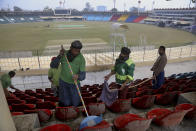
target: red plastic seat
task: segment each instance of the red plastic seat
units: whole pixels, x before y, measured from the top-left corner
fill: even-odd
[[[96,103],[97,101],[96,97],[94,96],[90,96],[92,97],[83,97],[83,99],[86,105],[90,104],[91,103]]]
[[[101,95],[102,91],[98,91],[96,94],[96,98],[99,98]]]
[[[136,94],[137,97],[145,95],[153,95],[153,89],[144,89],[141,91],[137,91]]]
[[[56,118],[63,121],[74,119],[78,117],[79,113],[78,109],[74,107],[57,107],[55,113]]]
[[[143,118],[135,114],[125,114],[123,115],[122,115],[118,117],[114,120],[114,124],[117,129],[119,130],[136,131],[146,131],[149,127],[153,118],[154,117],[148,118]]]
[[[30,93],[35,92],[29,89],[24,91],[26,92],[24,93],[28,93],[26,94]]]
[[[35,109],[33,110],[24,110],[24,112],[25,114],[38,113],[38,115],[40,122],[46,122],[51,119],[52,115],[53,114],[51,110],[47,109]]]
[[[24,113],[22,112],[12,112],[12,114],[11,112],[12,116],[20,115],[24,115]]]
[[[25,104],[25,101],[24,100],[16,99],[7,99],[8,105],[17,104]]]
[[[173,85],[168,87],[168,91],[176,91],[180,90],[180,86],[178,85]]]
[[[175,107],[175,109],[176,111],[181,110],[188,110],[192,108],[192,110],[188,112],[185,116],[186,118],[191,119],[195,119],[196,117],[196,106],[192,105],[193,104],[189,104],[185,103],[187,104],[180,104]]]
[[[130,110],[131,106],[131,99],[119,99],[117,100],[110,106],[107,108],[114,112],[128,112]]]
[[[154,109],[147,113],[147,116],[150,117],[155,116],[155,119],[152,121],[156,124],[160,126],[170,127],[171,126],[175,126],[179,124],[183,119],[186,114],[187,113],[191,110],[185,110],[175,111],[171,111],[167,109],[163,109],[157,108],[159,109]]]
[[[112,128],[110,124],[104,120],[102,122],[95,126],[90,127],[86,127],[79,131],[112,131]]]
[[[59,98],[58,97],[50,96],[44,96],[44,101],[45,101],[58,102],[59,100]]]
[[[44,95],[39,93],[36,93],[36,98],[43,99],[44,99]]]
[[[196,88],[187,88],[183,90],[183,93],[190,92],[196,92]]]
[[[163,94],[160,94],[156,95],[155,103],[159,105],[168,105],[175,104],[177,100],[178,96],[178,94],[181,92],[175,92],[177,91],[173,92],[167,92]]]
[[[52,93],[52,92],[51,88],[46,88],[45,91],[48,92]]]
[[[65,124],[57,124],[55,125],[48,126],[40,130],[41,131],[73,131],[70,129],[72,128]]]
[[[19,98],[24,96],[25,94],[26,93],[14,92],[14,94],[16,97],[20,97]]]
[[[18,112],[23,112],[25,110],[31,110],[35,109],[35,105],[33,104],[12,104],[12,107],[13,111]]]
[[[137,88],[139,90],[137,91],[142,91],[150,88],[147,86],[141,86]]]
[[[145,96],[134,98],[132,100],[132,106],[136,108],[139,108],[144,109],[152,107],[154,104],[155,96],[153,95],[145,95]]]
[[[44,93],[43,89],[36,89],[36,93],[44,94],[42,93]]]
[[[91,97],[92,95],[91,94],[86,92],[87,93],[82,93],[82,97]]]
[[[31,96],[36,96],[36,92],[35,92],[31,90],[25,90],[25,93]]]
[[[47,109],[39,109],[37,110],[39,119],[41,122],[46,122],[51,119],[51,118],[53,114],[51,110]]]
[[[21,100],[25,100],[26,98],[30,98],[31,96],[27,94],[24,94],[17,97],[21,99]]]
[[[167,90],[166,86],[163,85],[162,87],[158,89],[154,89],[153,93],[156,94],[162,94],[166,92]]]
[[[24,110],[24,114],[26,114],[37,113],[37,109],[33,109],[35,110]]]
[[[54,102],[46,101],[44,102],[37,102],[36,107],[39,109],[55,109],[56,108],[56,104]]]
[[[92,92],[92,94],[96,94],[98,91],[98,89],[93,89]]]
[[[29,97],[31,98],[27,98],[25,99],[26,103],[31,104],[36,104],[37,100],[38,101],[36,97]]]
[[[87,106],[87,110],[90,116],[91,115],[100,115],[104,113],[105,113],[105,104],[103,103],[92,103]]]
[[[6,97],[6,99],[18,99],[15,95],[11,93],[11,96]]]
[[[126,97],[127,99],[131,98],[135,98],[136,96],[136,92],[134,91],[130,92],[128,92]]]
[[[47,91],[45,91],[44,95],[53,96],[54,96],[54,93]]]

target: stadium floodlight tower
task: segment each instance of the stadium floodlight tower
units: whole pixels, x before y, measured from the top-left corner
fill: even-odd
[[[128,29],[128,26],[124,24],[118,23],[113,23],[111,28],[111,32],[112,31],[110,35],[111,39],[111,45],[112,43],[114,47],[113,50],[115,52],[117,51],[115,50],[119,47],[120,48],[124,46],[127,47],[127,43],[125,33]]]

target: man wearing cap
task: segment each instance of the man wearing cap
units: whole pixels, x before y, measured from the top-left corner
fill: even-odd
[[[120,95],[121,99],[125,99],[127,94],[128,89],[126,85],[130,84],[131,81],[133,81],[133,78],[135,66],[134,62],[129,57],[129,56],[131,52],[129,48],[125,47],[124,46],[121,50],[121,52],[119,56],[119,58],[117,58],[114,66],[109,74],[105,76],[105,80],[109,80],[110,77],[115,74],[116,83],[120,84],[121,86],[120,90],[122,91],[122,95]]]
[[[78,94],[77,89],[74,83],[75,79],[77,81],[79,88],[80,86],[80,81],[84,80],[86,77],[85,61],[84,57],[80,52],[80,51],[82,48],[82,43],[79,41],[75,41],[71,43],[71,46],[69,50],[67,51],[66,51],[63,49],[60,50],[60,54],[57,57],[53,62],[57,62],[56,63],[60,62],[61,64],[61,70],[59,80],[59,106],[75,106],[75,107],[80,105],[80,98]],[[66,55],[69,62],[73,71],[74,75],[71,74],[68,64],[66,60],[65,55]]]
[[[48,78],[51,83],[51,88],[53,92],[55,97],[58,96],[59,85],[59,81],[60,69],[61,68],[59,63],[53,63],[51,62],[57,58],[55,57],[54,57],[51,59],[50,68],[48,71]]]
[[[10,87],[12,89],[18,90],[15,88],[14,87],[11,83],[11,78],[13,78],[14,77],[16,73],[13,71],[11,71],[8,73],[3,74],[0,78],[2,87],[3,87],[4,91],[6,97],[10,96],[10,94],[7,88]]]

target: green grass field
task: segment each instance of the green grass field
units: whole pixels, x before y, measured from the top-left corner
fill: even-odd
[[[42,22],[38,23],[33,23],[11,24],[0,24],[0,50],[29,50],[38,49],[43,50],[47,45],[56,44],[62,44],[60,43],[50,42],[52,41],[62,41],[67,39],[72,40],[79,39],[85,42],[89,43],[88,39],[94,39],[96,40],[91,42],[105,41],[110,44],[111,22]],[[147,45],[153,45],[158,46],[163,44],[169,47],[176,46],[185,45],[191,42],[196,41],[196,36],[192,34],[187,32],[174,29],[166,28],[160,28],[155,26],[149,25],[140,24],[128,23],[129,29],[126,33],[127,41],[129,45],[138,45],[140,42],[140,35],[145,36],[147,41]],[[45,27],[50,23],[50,27]]]

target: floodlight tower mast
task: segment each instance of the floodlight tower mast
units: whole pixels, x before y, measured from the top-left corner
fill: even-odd
[[[142,0],[138,0],[138,15],[139,17],[139,12],[141,1]]]
[[[126,9],[126,4],[124,0],[124,13]]]
[[[152,10],[154,10],[155,0],[152,2]]]
[[[63,8],[65,8],[65,0],[63,2]]]
[[[59,4],[61,8],[62,2],[63,1],[59,1]]]
[[[114,10],[116,7],[116,0],[113,0],[114,6]]]

